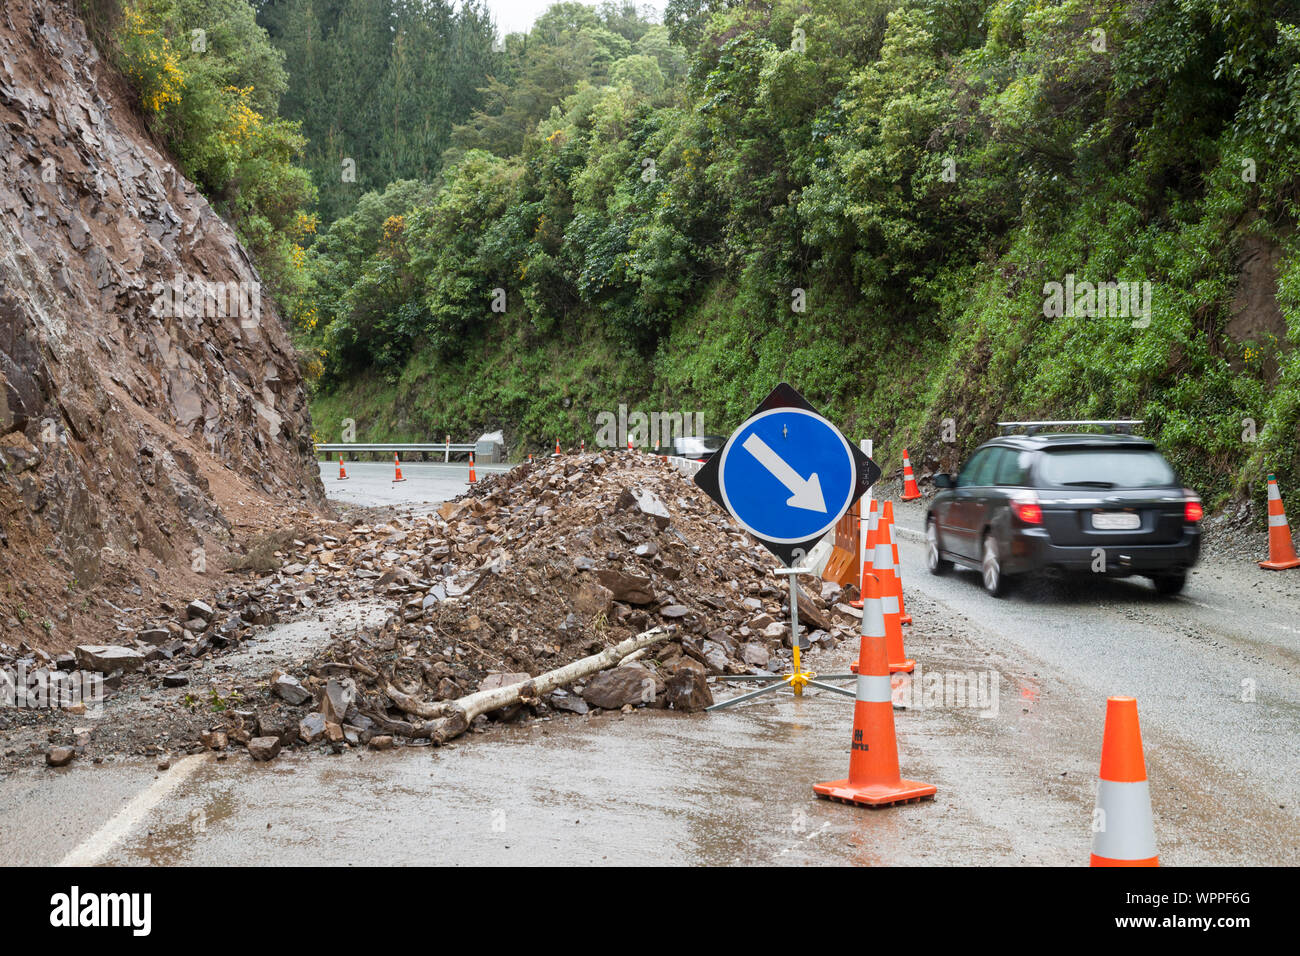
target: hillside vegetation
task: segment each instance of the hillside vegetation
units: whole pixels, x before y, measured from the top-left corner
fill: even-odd
[[[890,467],[906,444],[931,462],[953,467],[1005,417],[1142,417],[1188,481],[1216,504],[1248,494],[1262,501],[1261,476],[1271,470],[1300,487],[1300,259],[1295,229],[1300,163],[1300,12],[1282,0],[826,0],[766,3],[670,0],[664,24],[649,23],[628,6],[562,4],[472,62],[485,76],[474,97],[461,97],[441,156],[391,162],[392,181],[363,195],[309,241],[291,310],[316,375],[313,412],[319,437],[336,437],[343,418],[356,419],[359,438],[465,436],[503,425],[517,450],[594,438],[597,412],[618,407],[702,411],[711,432],[732,428],[777,381],[789,380],[854,437],[872,437]],[[1087,291],[1109,282],[1132,284],[1140,314],[1115,312],[1130,300]],[[315,81],[290,69],[285,103],[304,100]],[[387,137],[383,111],[366,112],[366,133]],[[371,31],[396,50],[402,30]],[[396,19],[407,5],[373,2]],[[1077,294],[1062,309],[1060,287]]]

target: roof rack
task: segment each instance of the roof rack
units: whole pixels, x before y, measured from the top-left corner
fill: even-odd
[[[1012,421],[996,422],[1002,434],[1007,435],[1017,428],[1025,428],[1027,435],[1031,436],[1044,429],[1060,426],[1101,426],[1106,433],[1132,434],[1133,426],[1143,424],[1143,420],[1120,419],[1122,420],[1051,420],[1016,422]]]

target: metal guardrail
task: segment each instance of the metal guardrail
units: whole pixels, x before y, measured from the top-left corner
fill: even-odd
[[[451,454],[467,454],[476,451],[477,443],[349,443],[317,443],[315,447],[318,455],[333,456],[333,455],[386,454],[396,453],[407,456],[421,455],[422,460],[427,460],[430,454],[442,454],[445,461],[449,461]],[[353,457],[348,460],[357,460]]]

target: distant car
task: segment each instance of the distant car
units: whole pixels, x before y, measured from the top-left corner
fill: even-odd
[[[1005,594],[1009,577],[1038,569],[1148,576],[1159,593],[1170,595],[1183,590],[1188,569],[1198,562],[1203,508],[1199,496],[1183,486],[1153,442],[1130,434],[1040,433],[1040,422],[1023,434],[1005,434],[980,446],[955,478],[945,473],[934,476],[938,492],[929,504],[926,516],[927,564],[932,574],[943,574],[955,564],[981,571],[985,591],[994,596]]]
[[[680,457],[699,462],[705,462],[725,445],[727,438],[723,436],[704,436],[698,437],[680,436],[673,440],[662,453],[669,456]]]

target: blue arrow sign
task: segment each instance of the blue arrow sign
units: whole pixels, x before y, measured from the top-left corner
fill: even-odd
[[[781,382],[695,475],[695,482],[749,532],[788,565],[800,560],[880,476],[879,466],[851,444],[794,389]]]
[[[814,412],[799,408],[778,408],[762,412],[746,421],[732,436],[719,454],[719,483],[724,505],[742,526],[761,539],[784,545],[819,538],[834,526],[852,502],[857,481],[856,465],[851,447],[834,426]]]

